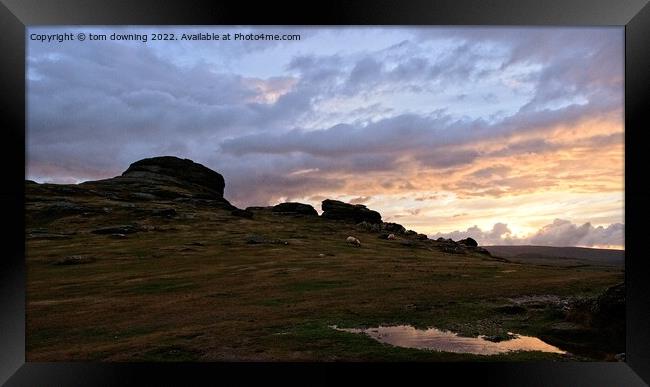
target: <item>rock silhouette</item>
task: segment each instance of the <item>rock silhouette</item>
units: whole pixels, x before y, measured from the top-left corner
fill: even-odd
[[[287,214],[293,214],[314,216],[318,216],[317,211],[310,205],[301,203],[293,202],[287,202],[276,205],[272,208],[272,212],[276,213]]]
[[[370,210],[364,205],[358,204],[354,205],[335,200],[327,199],[322,202],[323,213],[321,216],[328,219],[350,221],[357,223],[363,222],[374,223],[381,223],[381,215],[376,211]]]
[[[158,157],[143,159],[131,164],[127,170],[121,176],[131,178],[135,178],[146,181],[169,183],[185,185],[193,185],[210,192],[216,197],[223,198],[225,183],[224,179],[222,175],[200,164],[194,162],[188,159],[182,159],[171,156]]]

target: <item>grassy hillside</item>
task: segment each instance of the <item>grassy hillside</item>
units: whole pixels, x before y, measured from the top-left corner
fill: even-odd
[[[196,361],[469,360],[590,359],[611,360],[625,343],[602,334],[584,320],[571,320],[570,305],[577,300],[592,300],[609,287],[623,281],[623,270],[615,267],[553,267],[506,262],[473,249],[451,250],[441,242],[417,239],[417,235],[399,234],[395,240],[379,239],[380,234],[346,221],[273,213],[270,208],[251,209],[252,217],[235,216],[226,201],[185,197],[165,198],[137,195],[107,183],[76,186],[27,184],[26,242],[27,278],[27,361],[101,360],[106,361]],[[572,356],[527,352],[487,357],[391,347],[361,335],[333,330],[328,326],[369,327],[382,324],[403,324],[452,330],[465,335],[504,335],[508,331],[535,336],[572,352]],[[350,234],[361,240],[361,247],[354,247],[345,241]]]

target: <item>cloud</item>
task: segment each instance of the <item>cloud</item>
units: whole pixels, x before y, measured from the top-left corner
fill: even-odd
[[[624,241],[624,228],[623,224],[612,224],[606,227],[601,226],[595,227],[589,223],[585,223],[579,226],[566,220],[555,219],[553,223],[545,226],[534,235],[529,238],[530,244],[540,245],[573,246],[619,245],[623,245]]]
[[[431,236],[434,240],[440,237],[458,240],[470,237],[475,239],[482,245],[529,245],[556,246],[560,247],[567,246],[596,247],[624,247],[624,225],[620,223],[611,224],[607,226],[594,226],[588,222],[581,225],[575,224],[568,220],[555,219],[552,223],[544,226],[531,235],[523,236],[515,236],[505,223],[496,223],[491,230],[484,231],[476,226],[471,227],[464,231],[456,231],[448,233],[437,233]]]
[[[362,196],[360,197],[356,197],[349,200],[347,202],[351,204],[364,204],[371,200],[373,198],[369,196]]]
[[[489,166],[491,167],[482,168],[471,173],[470,176],[474,178],[490,178],[496,176],[507,176],[505,175],[513,169],[510,166],[502,165]]]
[[[302,41],[225,44],[188,43],[165,45],[105,42],[92,42],[51,45],[29,43],[27,61],[27,177],[41,181],[67,182],[116,176],[138,159],[164,154],[190,158],[222,173],[226,180],[226,196],[238,206],[268,204],[278,200],[333,197],[372,198],[372,204],[383,199],[381,211],[431,223],[435,210],[415,212],[408,203],[399,208],[390,199],[402,197],[420,204],[440,203],[455,208],[452,214],[475,213],[462,206],[466,203],[482,203],[482,208],[506,205],[513,196],[538,193],[537,205],[550,193],[585,193],[591,195],[623,191],[622,55],[624,30],[612,28],[376,28],[306,28],[244,27],[240,29],[302,33]],[[611,203],[607,215],[621,212],[618,203]]]
[[[454,151],[449,146],[479,145],[481,141],[534,131],[540,134],[554,129],[559,125],[570,125],[584,120],[602,116],[601,107],[571,105],[557,110],[550,115],[548,111],[519,113],[494,123],[489,123],[482,119],[471,120],[455,119],[439,112],[428,115],[404,114],[368,123],[356,125],[348,124],[338,124],[325,129],[309,130],[294,129],[280,134],[258,133],[226,139],[221,144],[221,149],[225,152],[241,155],[251,153],[262,153],[277,154],[298,152],[316,155],[328,155],[337,156],[362,153],[407,151],[416,152],[426,152],[421,159],[431,158],[435,166],[437,157],[443,158],[441,164],[445,166],[452,164],[456,157],[451,157],[452,162],[444,161],[444,155],[432,157],[431,152],[442,149],[449,153]],[[505,155],[523,151],[526,152],[552,148],[545,140],[537,139],[529,142],[512,145],[494,155]],[[471,160],[476,151],[470,150],[463,154]]]

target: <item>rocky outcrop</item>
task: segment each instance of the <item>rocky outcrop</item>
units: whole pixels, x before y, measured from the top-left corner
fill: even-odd
[[[377,212],[369,209],[364,205],[358,204],[354,205],[335,200],[327,199],[322,202],[323,213],[321,216],[328,219],[348,221],[356,223],[364,222],[373,223],[381,223],[381,215]]]
[[[194,162],[188,159],[182,159],[171,156],[158,157],[142,159],[130,165],[128,169],[122,174],[123,177],[136,178],[145,181],[149,180],[158,181],[177,181],[184,185],[189,184],[200,187],[205,190],[214,194],[214,197],[223,198],[225,183],[222,175],[200,164]]]
[[[592,307],[594,325],[624,331],[625,319],[625,284],[621,283],[607,289],[597,298]]]
[[[473,247],[477,247],[478,245],[477,241],[470,237],[468,237],[464,239],[458,241],[458,243],[468,246]]]
[[[272,212],[280,214],[299,215],[318,216],[317,211],[310,205],[301,203],[293,202],[285,202],[274,206],[272,209]]]
[[[402,234],[406,232],[406,229],[402,225],[395,223],[386,222],[374,223],[364,221],[357,224],[356,226],[360,229],[371,232],[384,233],[387,235],[391,233],[398,234]]]
[[[383,223],[382,224],[382,230],[383,230],[390,233],[402,234],[406,232],[406,228],[400,224],[396,223],[389,222],[385,222]]]
[[[128,211],[132,217],[146,216],[171,219],[177,216],[175,206],[180,203],[184,206],[211,208],[232,211],[238,210],[223,197],[225,183],[222,175],[202,165],[189,160],[170,156],[164,156],[144,159],[133,163],[120,176],[77,184],[39,184],[26,181],[26,220],[33,225],[42,226],[66,217],[101,217],[114,211]],[[159,208],[161,202],[166,202],[173,207]],[[252,214],[238,212],[233,215],[246,217]]]

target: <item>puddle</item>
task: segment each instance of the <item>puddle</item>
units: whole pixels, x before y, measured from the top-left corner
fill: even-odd
[[[485,336],[473,337],[462,337],[453,332],[430,328],[423,331],[407,325],[399,326],[381,326],[376,328],[360,329],[345,329],[332,326],[331,328],[341,331],[360,334],[365,334],[378,341],[400,347],[459,353],[467,353],[481,355],[492,355],[515,351],[538,351],[552,353],[564,354],[567,352],[546,343],[535,337],[519,335],[508,332],[512,339],[498,342],[488,341]]]

